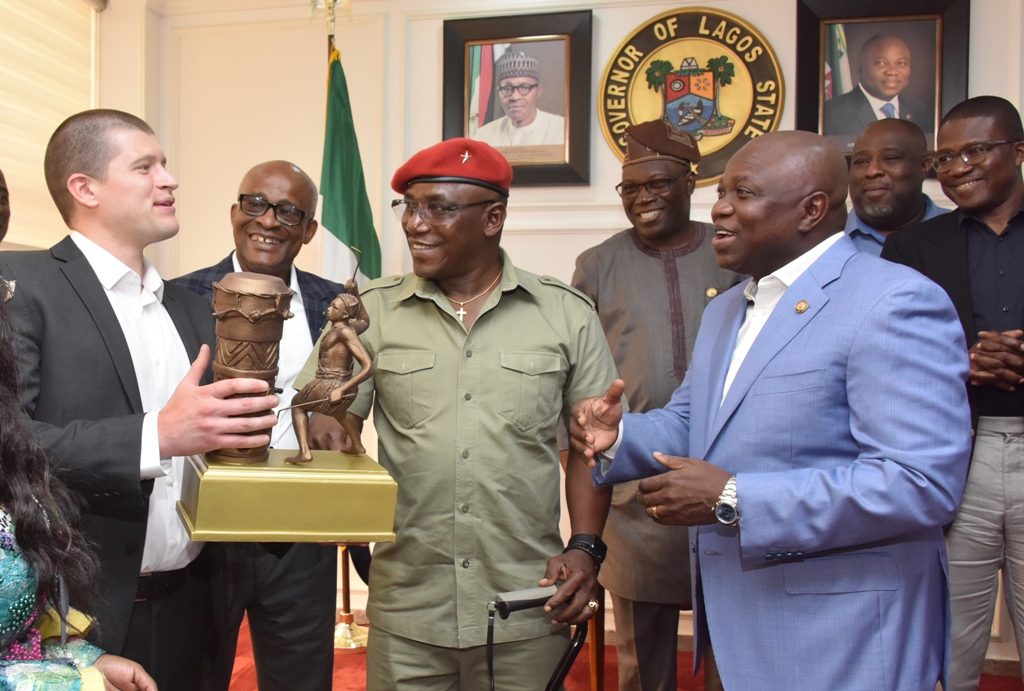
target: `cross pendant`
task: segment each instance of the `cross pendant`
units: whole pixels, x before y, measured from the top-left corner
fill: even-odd
[[[457,315],[460,321],[464,323],[464,318],[467,313],[465,309],[461,306],[460,306],[459,310],[456,311],[456,315]]]

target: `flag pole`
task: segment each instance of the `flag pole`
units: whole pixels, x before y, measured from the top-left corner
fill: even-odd
[[[368,632],[367,628],[356,624],[354,615],[351,609],[350,567],[349,551],[347,545],[340,545],[338,549],[338,567],[341,573],[342,583],[342,600],[341,607],[337,609],[337,618],[334,636],[334,645],[335,649],[355,651],[366,647]],[[327,51],[328,65],[334,50],[335,30],[335,6],[339,0],[325,0],[328,37]]]

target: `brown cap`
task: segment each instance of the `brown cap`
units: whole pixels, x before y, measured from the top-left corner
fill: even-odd
[[[688,133],[676,129],[665,120],[659,119],[633,125],[626,129],[626,153],[623,163],[623,167],[647,161],[662,159],[674,160],[683,163],[695,163],[700,161],[700,152],[695,138]]]

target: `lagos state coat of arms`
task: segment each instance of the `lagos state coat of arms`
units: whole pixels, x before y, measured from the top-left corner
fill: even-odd
[[[660,117],[696,137],[702,157],[697,176],[698,184],[711,184],[719,178],[729,157],[750,139],[778,128],[783,102],[783,79],[775,53],[758,31],[735,15],[707,8],[691,8],[663,13],[635,30],[620,45],[606,67],[599,92],[598,115],[607,142],[621,159],[625,151],[624,131],[630,125]]]

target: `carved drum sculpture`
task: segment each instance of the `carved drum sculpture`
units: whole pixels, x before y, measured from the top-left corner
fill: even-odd
[[[283,332],[284,320],[293,316],[289,309],[292,292],[280,278],[251,272],[239,272],[226,275],[221,281],[213,283],[213,315],[217,321],[216,328],[217,343],[213,366],[215,381],[231,378],[244,377],[260,379],[267,382],[268,390],[273,389],[278,372],[279,345]],[[207,454],[209,459],[227,463],[245,464],[265,461],[268,457],[268,445],[249,449],[220,448]],[[257,433],[269,434],[272,430],[263,430]]]

